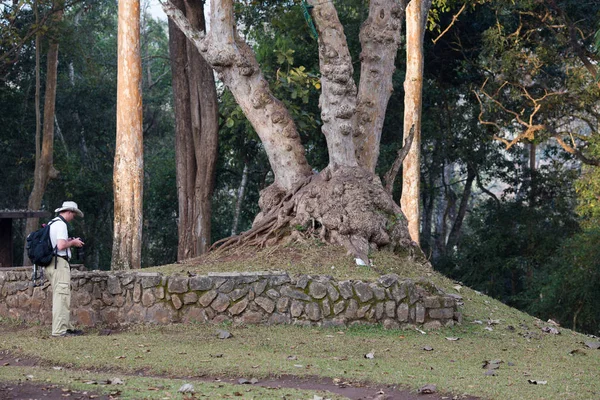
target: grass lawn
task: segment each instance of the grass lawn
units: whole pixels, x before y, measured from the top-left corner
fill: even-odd
[[[368,382],[400,386],[413,391],[426,384],[435,384],[440,392],[494,399],[600,399],[600,350],[585,345],[599,340],[558,327],[560,334],[546,333],[542,330],[550,325],[454,282],[432,271],[425,265],[410,265],[386,254],[377,255],[371,268],[357,267],[349,257],[329,249],[304,258],[305,251],[283,248],[269,254],[265,251],[253,254],[221,255],[214,260],[202,260],[152,269],[168,273],[191,271],[202,273],[211,271],[274,269],[287,270],[291,273],[325,273],[340,278],[374,279],[381,273],[394,272],[406,277],[427,276],[446,292],[463,296],[463,325],[424,333],[416,329],[402,330],[385,330],[380,327],[352,327],[344,329],[309,328],[296,326],[220,326],[198,324],[159,326],[134,326],[113,335],[99,337],[93,329],[85,336],[60,339],[50,339],[48,327],[21,325],[9,320],[0,320],[0,350],[8,350],[15,356],[39,358],[38,369],[33,372],[14,366],[0,366],[0,381],[23,379],[25,375],[34,375],[32,379],[80,386],[92,373],[106,377],[120,377],[126,383],[118,388],[123,398],[156,398],[156,387],[176,398],[178,389],[186,378],[216,376],[226,379],[264,379],[276,375],[317,376],[348,383]],[[272,391],[257,393],[262,388],[242,386],[229,387],[224,383],[196,383],[209,393],[221,396],[217,390],[231,394],[242,389],[256,391],[246,398],[313,398],[314,393],[298,392],[288,395]],[[226,329],[234,335],[224,340],[217,337],[217,329]],[[487,361],[496,369],[482,368]],[[52,366],[63,366],[63,370],[53,370]],[[370,352],[374,358],[364,358]],[[145,377],[136,376],[142,370]]]

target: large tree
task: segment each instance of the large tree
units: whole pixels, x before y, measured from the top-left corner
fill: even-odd
[[[196,46],[233,95],[261,139],[274,174],[274,183],[262,191],[259,203],[261,210],[250,230],[226,241],[224,245],[241,242],[267,245],[275,243],[287,236],[293,237],[313,233],[328,242],[344,245],[353,255],[367,261],[370,249],[389,248],[399,251],[416,249],[409,237],[405,217],[365,161],[378,154],[382,127],[380,122],[386,110],[394,67],[384,55],[388,52],[394,57],[398,47],[405,5],[402,1],[384,0],[371,2],[368,16],[361,29],[361,78],[358,90],[353,77],[353,64],[344,33],[334,5],[330,2],[309,1],[318,37],[322,92],[320,99],[322,130],[327,142],[329,165],[317,174],[308,165],[295,123],[281,101],[273,96],[250,47],[237,33],[232,0],[211,1],[209,32],[196,30],[181,12],[167,0],[163,5],[167,14]]]
[[[142,220],[143,164],[142,105],[141,84],[140,27],[140,0],[124,0],[119,2],[118,15],[118,65],[117,88],[117,131],[113,181],[114,191],[114,225],[112,259],[111,269],[117,270],[141,268]]]

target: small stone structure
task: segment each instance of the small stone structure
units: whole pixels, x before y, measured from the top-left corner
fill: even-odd
[[[395,274],[381,276],[375,283],[356,280],[335,281],[332,277],[320,275],[303,275],[291,277],[285,272],[214,273],[202,276],[164,275],[160,273],[138,271],[116,272],[94,271],[72,271],[72,321],[81,326],[116,326],[141,323],[153,323],[157,324],[203,322],[219,323],[229,321],[235,324],[293,324],[323,326],[347,326],[357,324],[381,324],[386,328],[401,328],[412,325],[433,329],[461,322],[461,315],[458,311],[455,297],[443,293],[427,280],[402,280]],[[47,281],[37,288],[31,285],[31,268],[14,268],[0,271],[0,316],[51,324],[51,287]]]

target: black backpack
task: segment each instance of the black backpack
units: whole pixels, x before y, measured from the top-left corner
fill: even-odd
[[[39,266],[48,266],[51,262],[54,255],[56,254],[57,248],[53,248],[50,237],[50,225],[58,220],[54,219],[40,229],[29,234],[26,239],[27,243],[26,250],[27,248],[27,255],[34,265]],[[59,216],[60,220],[65,220]]]

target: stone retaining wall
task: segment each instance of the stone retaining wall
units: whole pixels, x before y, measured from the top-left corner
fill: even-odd
[[[400,328],[409,325],[416,325],[431,329],[452,325],[461,321],[455,298],[442,292],[427,280],[401,280],[394,274],[382,276],[375,282],[348,280],[339,282],[328,276],[306,275],[291,277],[285,272],[215,273],[202,276],[164,275],[160,273],[138,272],[72,271],[72,322],[85,326],[115,326],[139,323],[173,323],[206,322],[219,323],[227,321],[237,324],[294,324],[324,326],[344,326],[356,324],[382,324],[387,328]],[[52,289],[47,281],[37,287],[31,286],[31,269],[13,268],[0,271],[0,316],[50,324]]]

